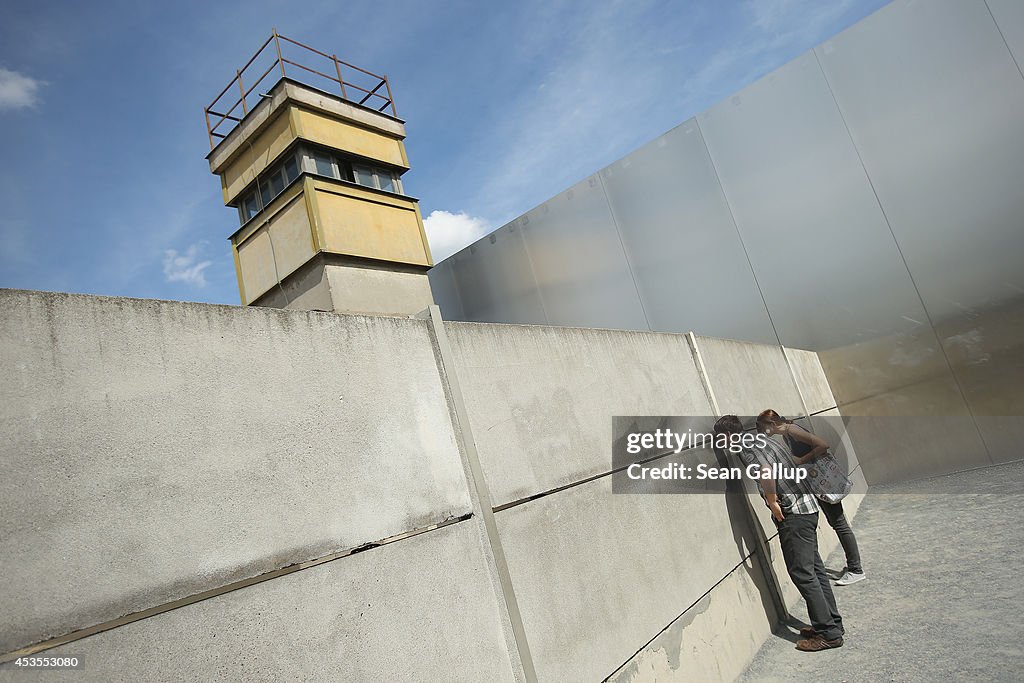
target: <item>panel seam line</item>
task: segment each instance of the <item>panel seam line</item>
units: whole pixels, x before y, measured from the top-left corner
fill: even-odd
[[[114,629],[214,598],[245,588],[308,569],[443,528],[470,519],[474,514],[468,513],[428,526],[400,533],[377,541],[364,544],[309,560],[299,562],[251,577],[234,581],[230,583],[108,620],[27,646],[0,655],[0,664],[57,647]]]
[[[987,10],[999,35],[1003,42],[1012,60],[1017,68],[1020,75],[1024,80],[1024,70],[1022,70],[1021,66],[1009,45],[1002,30],[991,9],[988,3],[988,0],[983,0]]]
[[[830,81],[815,47],[811,50],[834,105],[850,141],[875,200],[889,231],[916,295],[922,307],[923,312],[952,378],[955,384],[990,462],[995,463],[995,460],[981,430],[976,417],[967,397],[966,392],[950,360],[945,347],[907,261],[866,165],[843,112],[836,98]]]

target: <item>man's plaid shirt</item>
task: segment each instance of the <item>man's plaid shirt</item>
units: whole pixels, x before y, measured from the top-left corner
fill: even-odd
[[[813,514],[819,512],[820,508],[817,499],[810,490],[806,480],[798,483],[792,479],[776,479],[776,490],[780,507],[785,513],[794,514]],[[764,448],[754,447],[750,449],[744,449],[739,455],[746,466],[754,464],[770,467],[776,463],[791,470],[794,466],[785,445],[781,444],[773,437],[768,437]],[[764,492],[758,479],[758,488],[763,498]]]

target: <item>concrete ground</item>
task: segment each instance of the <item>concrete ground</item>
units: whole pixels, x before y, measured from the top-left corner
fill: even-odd
[[[795,651],[796,630],[782,628],[766,642],[740,681],[932,682],[937,680],[1024,681],[1024,572],[1021,549],[1024,544],[1024,461],[915,484],[871,489],[854,522],[868,580],[835,590],[847,631],[844,648],[816,653]],[[844,558],[840,548],[825,562],[828,568],[842,568]],[[806,608],[801,600],[791,611],[797,619],[806,619]]]

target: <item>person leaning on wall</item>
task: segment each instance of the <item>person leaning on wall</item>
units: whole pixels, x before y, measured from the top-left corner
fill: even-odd
[[[827,453],[830,445],[819,437],[808,432],[770,408],[758,414],[756,423],[758,431],[770,435],[782,435],[790,449],[794,464],[804,465]],[[836,585],[843,586],[854,584],[866,578],[863,568],[857,540],[845,516],[841,500],[833,503],[818,495],[818,503],[828,523],[836,533],[843,548],[846,558],[846,566],[841,572],[834,572]]]
[[[805,601],[811,625],[800,630],[803,639],[797,641],[796,650],[815,652],[843,646],[845,630],[828,577],[818,551],[817,533],[819,502],[804,482],[793,478],[776,478],[775,472],[796,470],[788,462],[788,456],[783,446],[774,440],[762,437],[760,445],[754,444],[743,445],[737,437],[743,437],[745,429],[736,415],[725,415],[717,421],[714,428],[716,443],[722,435],[732,444],[737,444],[740,458],[748,468],[756,468],[759,473],[756,484],[779,532],[779,540],[789,576]]]

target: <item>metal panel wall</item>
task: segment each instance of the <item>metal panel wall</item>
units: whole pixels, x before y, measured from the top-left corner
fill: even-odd
[[[571,190],[586,195],[580,202],[561,195],[522,218],[533,269],[505,270],[516,303],[539,282],[548,322],[711,334],[818,351],[844,415],[912,417],[893,432],[876,427],[855,437],[870,479],[880,481],[912,469],[914,453],[930,452],[937,461],[970,465],[1016,457],[1014,446],[1024,438],[1024,395],[1015,379],[1024,376],[1024,172],[1024,10],[1012,1],[898,0],[733,96],[616,163]],[[481,302],[463,310],[466,320],[518,321],[523,316],[507,294],[484,288],[470,294]],[[468,297],[461,271],[481,267],[463,256],[451,263],[464,305]]]
[[[824,70],[937,335],[943,362],[949,362],[956,378],[955,389],[965,395],[984,437],[995,460],[1019,457],[1014,446],[1024,439],[1022,420],[992,419],[1024,414],[1024,395],[1018,381],[1024,374],[1024,192],[1020,192],[1024,168],[1024,81],[985,2],[939,1],[892,4],[817,49]]]
[[[527,213],[518,220],[534,271],[549,324],[626,329],[647,329],[648,325],[615,224],[598,178],[592,176]]]
[[[986,4],[991,13],[1003,39],[1014,58],[1018,69],[1024,68],[1024,4],[1017,0],[986,0]]]
[[[1020,255],[1024,250],[1024,195],[1021,191],[1024,159],[1024,82],[984,4],[955,0],[892,4],[818,48],[821,62],[858,150],[929,312],[936,323],[962,316],[977,308],[994,307],[1019,298],[1024,289]]]
[[[830,348],[858,340],[910,331],[925,315],[814,55],[807,53],[697,118],[727,197],[782,344],[797,348]]]
[[[652,330],[670,332],[696,330],[705,335],[777,344],[776,337],[696,122],[692,119],[601,171],[600,177],[629,258],[636,284]],[[714,296],[707,295],[711,290],[721,293]]]
[[[514,223],[501,228],[445,260],[451,267],[463,312],[468,321],[544,324],[547,319],[521,234]]]
[[[455,278],[455,273],[452,259],[446,259],[427,272],[433,298],[440,306],[442,315],[446,320],[462,320],[466,319]]]
[[[987,462],[987,457],[900,252],[815,55],[809,52],[698,117],[707,144],[783,345],[822,350],[822,362],[832,378],[845,415],[908,414],[964,416],[968,421],[942,425],[941,435],[934,435],[935,421],[914,420],[905,425],[915,442],[930,442],[928,470],[935,461],[957,454],[972,465]],[[881,480],[917,470],[915,461],[899,461],[879,442],[876,448],[864,448],[866,460]],[[877,440],[875,421],[861,436],[861,446]]]

